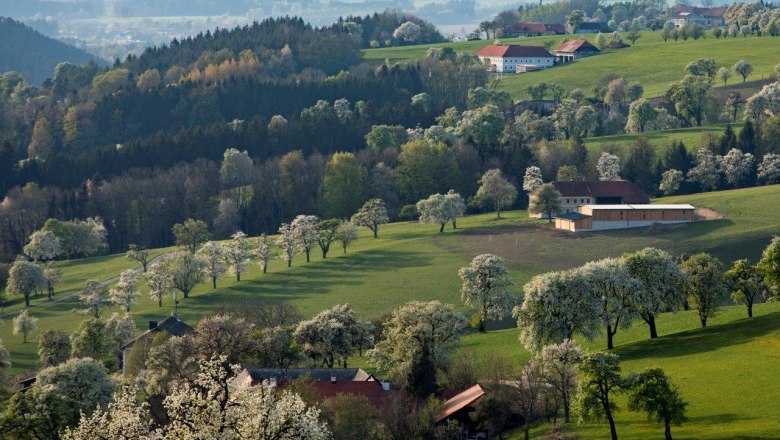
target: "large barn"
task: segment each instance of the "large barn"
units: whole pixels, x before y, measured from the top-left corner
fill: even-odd
[[[561,209],[560,214],[573,213],[578,212],[578,208],[583,205],[624,204],[650,204],[650,198],[643,190],[631,182],[623,180],[615,180],[611,181],[555,181],[551,183],[561,195]],[[531,214],[535,217],[542,218],[542,214]]]
[[[539,46],[519,45],[487,45],[475,53],[482,63],[489,64],[491,71],[499,73],[516,73],[542,69],[554,66],[555,57],[543,47]]]
[[[673,224],[693,222],[695,208],[688,204],[619,204],[615,205],[584,205],[579,207],[577,212],[571,212],[555,216],[555,228],[574,232],[608,230],[641,227],[649,226],[653,224]]]

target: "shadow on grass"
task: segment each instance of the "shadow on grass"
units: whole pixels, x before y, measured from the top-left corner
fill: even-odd
[[[774,312],[766,315],[750,318],[746,318],[726,324],[718,325],[702,329],[691,330],[661,337],[656,339],[646,340],[617,348],[616,352],[624,359],[665,358],[684,356],[711,351],[721,348],[742,344],[780,329],[780,312]]]

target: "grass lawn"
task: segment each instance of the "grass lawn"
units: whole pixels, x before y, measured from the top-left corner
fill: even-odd
[[[629,81],[639,81],[645,87],[645,97],[661,96],[668,88],[670,83],[680,79],[684,74],[684,68],[689,62],[701,57],[710,57],[715,59],[719,66],[731,66],[742,58],[754,64],[755,71],[748,79],[752,80],[774,76],[774,67],[780,59],[780,44],[772,37],[758,37],[754,36],[723,39],[716,39],[708,33],[706,39],[663,42],[658,32],[642,32],[641,37],[633,47],[611,51],[547,70],[518,75],[512,74],[503,75],[500,87],[513,95],[516,99],[525,98],[525,89],[528,85],[540,82],[556,83],[569,90],[580,88],[588,94],[599,80],[609,74],[616,74],[624,77]],[[431,45],[410,46],[395,48],[368,49],[363,52],[364,59],[369,62],[380,63],[387,59],[391,62],[413,61],[425,56],[429,47],[450,47],[472,53],[493,41],[474,41]],[[516,44],[542,45],[548,41],[553,41],[556,46],[565,36],[548,36],[527,38],[501,39],[501,43]],[[595,42],[595,35],[586,34],[581,37]],[[742,78],[733,78],[731,83],[738,83]]]
[[[622,157],[628,157],[632,145],[640,138],[645,138],[654,148],[659,156],[663,155],[667,147],[674,141],[682,141],[690,152],[695,153],[700,148],[703,135],[708,134],[720,137],[728,124],[718,124],[706,126],[640,133],[620,134],[606,136],[585,138],[584,142],[589,151],[597,153],[607,148],[616,149]],[[741,130],[741,123],[731,124],[731,126],[737,136]]]
[[[192,324],[202,317],[222,308],[273,300],[292,301],[307,317],[335,304],[349,302],[362,317],[376,316],[412,299],[427,300],[436,299],[456,305],[459,310],[467,312],[460,300],[458,270],[477,254],[491,251],[507,259],[519,294],[524,283],[537,273],[577,266],[586,261],[651,246],[663,247],[675,253],[708,251],[728,262],[737,258],[757,259],[772,235],[780,233],[780,185],[660,199],[664,202],[683,202],[714,209],[727,214],[725,219],[659,229],[640,229],[574,235],[554,230],[544,221],[530,219],[525,211],[508,212],[498,221],[492,213],[461,218],[458,230],[438,234],[436,226],[400,222],[380,227],[380,238],[375,240],[365,230],[346,256],[336,247],[326,261],[313,252],[311,264],[298,255],[288,270],[282,261],[275,260],[265,276],[255,264],[238,284],[228,275],[219,280],[218,290],[204,283],[179,305],[179,317]],[[740,330],[754,335],[751,324],[740,324],[743,308],[728,307],[712,324],[721,324],[703,332],[695,330],[698,322],[690,312],[665,315],[659,321],[660,340],[650,342],[643,324],[616,336],[617,352],[625,357],[625,372],[653,365],[665,367],[691,401],[692,424],[678,431],[689,438],[700,437],[708,424],[725,422],[722,439],[729,434],[751,432],[758,436],[778,425],[755,409],[751,396],[763,393],[755,402],[763,402],[764,410],[780,397],[777,387],[759,388],[777,382],[777,365],[780,304],[758,305],[753,323],[763,323],[766,332],[732,342]],[[11,353],[15,373],[34,367],[36,360],[36,337],[43,330],[54,327],[72,333],[82,318],[71,311],[76,305],[73,300],[32,309],[31,315],[40,318],[37,331],[31,335],[31,342],[23,345],[21,336],[12,335],[10,318],[0,328],[0,336]],[[60,290],[74,291],[88,278],[108,279],[131,265],[122,255],[63,263],[64,282]],[[517,339],[517,328],[464,337],[462,350],[474,350],[487,356],[496,353],[507,354],[518,362],[528,357]],[[159,320],[172,313],[172,298],[165,298],[162,309],[146,295],[145,290],[133,312],[140,331],[148,320]],[[620,414],[620,430],[636,430],[636,439],[655,430],[640,415]],[[603,438],[603,424],[583,426],[583,438]],[[735,405],[716,398],[721,389],[727,390]],[[592,350],[605,346],[602,340],[586,344]],[[675,355],[665,355],[662,343],[667,343]],[[737,387],[744,385],[749,392],[738,393]],[[743,417],[756,418],[748,423]]]

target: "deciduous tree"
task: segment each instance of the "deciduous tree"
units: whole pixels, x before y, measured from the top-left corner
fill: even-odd
[[[480,186],[476,194],[477,198],[491,204],[496,214],[497,218],[500,218],[501,210],[510,206],[514,203],[517,197],[517,191],[513,184],[504,178],[499,169],[492,169],[485,172],[479,181]]]
[[[748,180],[753,174],[755,166],[755,157],[750,153],[745,153],[733,147],[727,154],[719,158],[718,162],[727,182],[736,188],[748,182]]]
[[[224,252],[224,257],[230,272],[236,276],[236,280],[240,281],[241,273],[245,271],[250,255],[249,243],[246,234],[241,231],[238,231],[231,236],[232,240],[226,244]]]
[[[23,249],[25,254],[37,262],[41,260],[51,260],[62,253],[61,244],[60,240],[53,232],[44,230],[39,230],[30,235],[30,241]]]
[[[9,274],[6,286],[6,291],[13,295],[20,295],[24,297],[26,307],[30,306],[30,296],[46,286],[46,280],[43,271],[39,265],[29,262],[22,258],[15,261],[9,270]]]
[[[699,253],[690,257],[682,263],[682,269],[688,279],[686,287],[686,292],[689,304],[697,310],[702,326],[706,327],[708,318],[713,316],[717,313],[719,300],[724,297],[726,292],[725,284],[723,279],[722,264],[718,259],[707,253]]]
[[[303,347],[303,351],[314,359],[321,361],[323,365],[332,368],[340,362],[345,366],[349,357],[355,350],[355,340],[361,324],[357,319],[352,308],[347,304],[335,306],[320,313],[310,320],[300,322],[294,333],[295,340]]]
[[[119,280],[115,286],[109,290],[109,300],[114,304],[118,306],[127,313],[130,313],[131,308],[136,302],[140,292],[137,288],[138,280],[138,273],[131,269],[123,271],[120,275]]]
[[[322,252],[323,259],[327,258],[327,255],[333,242],[337,240],[338,236],[338,231],[341,221],[334,218],[320,221],[318,225],[318,236],[317,241]]]
[[[720,169],[717,157],[709,150],[705,148],[700,148],[697,153],[695,166],[688,171],[687,177],[689,181],[697,183],[701,186],[702,191],[715,190],[717,186],[720,176]]]
[[[437,193],[430,196],[426,199],[421,200],[417,202],[416,207],[419,214],[419,222],[425,224],[435,224],[440,225],[439,232],[442,233],[447,222],[452,218],[447,201],[445,196]]]
[[[39,335],[38,342],[38,360],[41,368],[45,368],[58,365],[68,360],[72,349],[70,340],[67,334],[61,330],[53,329],[48,329]]]
[[[572,340],[567,338],[560,343],[543,346],[540,359],[542,380],[551,386],[560,401],[564,411],[564,422],[568,423],[570,419],[570,410],[572,401],[576,393],[578,374],[578,366],[585,355],[585,351]]]
[[[352,221],[342,220],[337,231],[337,239],[341,242],[344,254],[346,254],[348,246],[354,241],[359,238],[358,228]]]
[[[16,315],[13,320],[13,334],[17,335],[21,334],[23,337],[23,343],[27,343],[28,335],[37,329],[37,324],[38,318],[29,315],[27,309],[24,309]]]
[[[291,226],[295,239],[299,248],[303,250],[306,256],[306,261],[310,263],[310,254],[311,250],[317,243],[319,238],[318,233],[319,217],[312,215],[299,215],[292,221]]]
[[[639,411],[647,413],[649,419],[664,424],[664,430],[665,440],[672,440],[671,429],[672,424],[678,426],[687,421],[686,410],[688,403],[680,397],[679,390],[661,368],[650,368],[642,372],[633,374],[627,378],[628,398],[628,408],[632,411]]]
[[[208,241],[197,251],[197,256],[201,258],[204,263],[203,267],[204,275],[208,277],[212,280],[212,285],[213,289],[217,289],[217,280],[219,276],[227,271],[225,255],[227,251],[224,246],[212,241]]]
[[[78,313],[99,319],[102,312],[106,307],[105,301],[103,297],[107,292],[105,286],[100,282],[93,280],[88,280],[85,287],[79,295],[79,299],[82,309],[73,309]]]
[[[359,164],[354,154],[349,152],[336,152],[326,166],[322,184],[322,205],[324,216],[331,218],[346,218],[357,210],[365,200],[365,191],[367,187],[367,170]]]
[[[180,251],[166,256],[159,264],[163,264],[162,268],[171,276],[171,287],[182,292],[184,298],[188,298],[191,291],[204,280],[203,270],[204,264],[203,260],[187,251]]]
[[[282,223],[278,230],[279,236],[276,241],[276,244],[282,251],[281,257],[287,262],[287,267],[291,267],[292,260],[294,256],[298,251],[298,243],[294,234],[294,230],[290,224],[286,223]]]
[[[167,294],[168,294],[173,285],[173,276],[167,269],[166,265],[162,263],[152,266],[144,275],[144,279],[149,289],[149,296],[158,303],[158,307],[162,307],[162,298]]]
[[[264,274],[267,273],[268,265],[272,258],[274,258],[274,253],[269,240],[267,234],[263,233],[257,241],[257,246],[255,251],[255,255],[261,263],[262,269]]]
[[[552,223],[553,216],[561,211],[561,195],[552,184],[545,184],[537,189],[537,191],[530,197],[529,212],[543,215],[543,217],[547,217],[550,223]]]
[[[536,166],[530,166],[526,168],[523,181],[523,191],[530,193],[534,191],[540,187],[544,183],[542,173],[540,168]]]
[[[511,277],[503,259],[493,254],[483,254],[475,257],[469,266],[461,268],[458,273],[463,282],[461,292],[461,297],[465,304],[474,308],[479,318],[479,332],[485,332],[485,324],[488,319],[501,319],[510,314],[512,309],[517,304],[517,299],[510,289],[513,283]]]
[[[606,181],[618,180],[620,177],[620,158],[613,154],[604,151],[599,158],[597,164],[597,171],[599,176],[599,180]]]
[[[780,182],[780,154],[768,153],[764,155],[764,156],[758,168],[758,179],[766,184],[775,184]]]
[[[684,181],[684,176],[682,172],[678,170],[674,169],[666,170],[662,175],[661,182],[659,186],[659,190],[665,195],[672,195],[678,191],[682,182]]]
[[[177,247],[178,246],[185,249],[194,254],[200,246],[211,238],[211,235],[208,230],[207,224],[201,220],[188,219],[183,223],[178,223],[173,226],[173,234],[175,235]]]
[[[53,299],[55,289],[55,285],[61,281],[61,273],[59,269],[54,261],[50,261],[46,263],[46,267],[43,272],[44,277],[46,281],[46,285],[48,294],[49,301]]]
[[[751,265],[747,259],[741,259],[733,262],[731,268],[724,273],[726,279],[731,292],[731,296],[734,302],[744,304],[747,308],[748,317],[753,317],[753,305],[756,298],[764,292],[766,288],[763,280],[764,276],[759,267]]]
[[[621,392],[624,382],[620,375],[619,357],[615,354],[599,352],[586,356],[582,361],[579,367],[580,373],[580,380],[578,388],[577,404],[581,420],[598,420],[605,419],[609,422],[611,439],[618,440],[613,414],[619,410],[614,398],[615,392]]]
[[[752,64],[744,60],[740,60],[734,64],[732,68],[738,75],[742,76],[744,83],[747,77],[752,73],[754,69]]]
[[[763,251],[758,266],[763,272],[764,276],[764,281],[771,290],[771,294],[776,295],[780,294],[780,237],[775,236],[767,247]]]
[[[143,272],[146,273],[149,264],[151,260],[149,250],[144,247],[140,247],[135,244],[130,244],[126,256],[127,259],[136,261],[142,265]]]
[[[372,231],[374,238],[378,238],[378,229],[379,225],[389,223],[389,218],[385,202],[381,199],[374,198],[369,200],[353,215],[351,220],[354,225],[368,228]]]

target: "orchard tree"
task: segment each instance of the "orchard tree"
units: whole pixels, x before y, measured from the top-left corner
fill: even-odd
[[[664,430],[665,440],[672,440],[671,429],[672,424],[678,426],[687,421],[686,410],[688,403],[680,397],[679,390],[661,368],[650,368],[642,372],[632,374],[627,378],[628,400],[628,408],[632,411],[647,413],[649,419],[664,424]]]
[[[72,348],[71,355],[72,358],[88,357],[95,359],[101,360],[107,357],[111,352],[112,348],[109,344],[109,341],[105,323],[101,320],[93,317],[89,317],[81,322],[77,330],[70,335],[70,339]]]
[[[155,432],[148,403],[144,402],[138,403],[137,396],[143,391],[135,384],[123,385],[121,392],[115,393],[112,399],[105,408],[99,407],[89,416],[85,414],[81,416],[78,425],[66,428],[62,440],[75,440],[110,439],[123,440],[146,439],[156,439],[160,437],[159,432]]]
[[[746,82],[746,78],[753,72],[754,68],[752,64],[744,60],[740,60],[733,65],[732,70],[743,78],[743,83]]]
[[[764,250],[760,260],[758,266],[762,271],[764,275],[764,281],[771,290],[772,295],[776,295],[780,294],[780,237],[775,236]]]
[[[755,157],[750,153],[745,153],[733,147],[727,154],[719,158],[719,164],[727,182],[736,188],[746,183],[753,173],[755,165]]]
[[[131,308],[136,302],[140,292],[137,288],[138,282],[138,273],[131,269],[123,271],[120,275],[119,280],[115,286],[109,290],[109,300],[114,304],[118,306],[127,313],[130,313]]]
[[[28,335],[36,330],[38,318],[33,317],[28,314],[28,310],[25,309],[20,312],[17,315],[13,320],[13,334],[16,335],[22,334],[23,338],[23,343],[27,344]]]
[[[416,207],[419,214],[419,222],[425,224],[438,224],[440,227],[438,232],[442,233],[447,223],[454,215],[449,210],[450,207],[445,196],[437,193],[432,195],[426,199],[417,202]]]
[[[232,241],[225,245],[224,257],[230,272],[236,276],[236,280],[240,282],[240,276],[246,269],[250,254],[249,243],[246,234],[240,231],[238,231],[231,236]]]
[[[233,189],[250,185],[254,171],[254,164],[247,151],[241,152],[234,148],[229,148],[224,151],[222,163],[220,169],[220,180],[224,189]]]
[[[686,301],[685,290],[686,279],[680,268],[670,254],[665,251],[654,248],[646,248],[623,256],[627,268],[631,276],[641,284],[641,292],[635,305],[638,309],[639,315],[649,326],[651,339],[657,338],[656,317],[665,312],[683,307]]]
[[[151,299],[157,301],[158,307],[162,307],[162,298],[167,294],[168,294],[173,285],[173,276],[167,269],[166,265],[162,262],[149,268],[143,277],[149,289],[149,295]]]
[[[581,420],[599,420],[606,419],[609,424],[611,440],[618,440],[613,414],[620,410],[614,399],[614,394],[623,390],[624,382],[620,375],[619,357],[615,354],[599,352],[584,357],[579,367],[580,375],[577,396],[577,404]]]
[[[517,325],[521,329],[520,340],[529,351],[537,351],[546,344],[558,343],[567,339],[572,339],[576,332],[591,340],[599,332],[599,304],[591,298],[588,286],[580,270],[570,270],[561,272],[551,272],[535,276],[532,280],[524,285],[524,296],[523,305],[513,308],[513,316],[517,321]]]
[[[43,271],[43,274],[46,281],[46,285],[48,294],[48,299],[52,300],[54,295],[55,289],[55,285],[61,281],[61,273],[59,269],[54,261],[50,261],[46,263],[46,267]]]
[[[257,241],[257,247],[255,250],[255,255],[261,263],[262,269],[264,274],[267,273],[268,267],[271,260],[275,257],[275,253],[272,248],[270,242],[266,233],[262,233],[260,237]]]
[[[121,358],[121,347],[132,340],[135,336],[137,329],[134,321],[130,313],[125,313],[122,317],[118,313],[114,312],[105,324],[105,331],[108,342],[114,354],[117,358]]]
[[[127,259],[136,261],[142,265],[143,271],[145,273],[147,272],[148,266],[151,260],[149,250],[144,247],[140,247],[135,244],[130,244],[126,256]]]
[[[323,212],[327,217],[344,218],[355,212],[365,200],[365,190],[367,186],[367,171],[357,160],[354,154],[350,152],[338,152],[333,154],[325,169],[322,185],[322,202]]]
[[[542,185],[544,184],[543,179],[542,173],[540,168],[536,166],[530,166],[526,168],[523,181],[523,191],[528,193],[532,193]]]
[[[703,329],[707,324],[707,319],[715,315],[718,309],[718,302],[725,296],[726,288],[723,278],[722,263],[716,258],[706,253],[699,253],[690,257],[682,263],[682,269],[688,280],[686,291],[689,304],[697,310]]]
[[[72,349],[70,340],[67,334],[61,330],[53,329],[48,329],[39,335],[38,342],[38,358],[40,367],[45,368],[58,365],[68,360]]]
[[[355,341],[362,325],[357,319],[352,308],[347,304],[335,306],[318,314],[310,320],[300,322],[297,326],[293,335],[296,341],[312,359],[321,360],[322,364],[328,368],[332,368],[340,361],[346,368],[347,360],[355,350],[356,346]]]
[[[721,67],[717,72],[717,76],[723,81],[725,87],[727,85],[728,81],[731,77],[732,75],[731,70],[725,67]]]
[[[619,328],[628,329],[637,314],[637,305],[644,301],[642,287],[638,280],[633,277],[624,260],[617,258],[607,258],[600,260],[586,263],[580,270],[588,286],[591,298],[599,305],[599,317],[606,328],[607,336],[607,348],[610,350],[614,348],[613,339]]]
[[[706,76],[690,75],[686,75],[683,79],[672,84],[666,95],[675,106],[676,111],[681,117],[686,119],[692,125],[701,126],[703,121],[704,116],[711,103],[709,95],[709,91],[712,85],[712,78]]]
[[[544,382],[552,387],[564,409],[564,422],[568,423],[570,419],[570,412],[571,404],[576,393],[578,378],[578,366],[584,357],[586,352],[575,342],[567,338],[560,343],[544,346],[541,353],[542,378]]]
[[[780,183],[780,154],[766,153],[763,158],[758,168],[758,179],[767,184],[773,184]]]
[[[491,204],[496,213],[496,217],[500,219],[501,210],[510,207],[515,201],[517,197],[517,191],[513,184],[504,178],[499,169],[492,169],[485,172],[479,181],[480,186],[477,191],[476,197]]]
[[[674,169],[670,169],[663,173],[659,189],[663,194],[668,196],[672,195],[678,191],[682,182],[684,181],[684,176],[682,172],[678,170]]]
[[[389,218],[385,202],[381,199],[375,198],[367,201],[352,217],[352,222],[357,226],[366,227],[372,231],[374,238],[378,238],[378,231],[379,225],[389,223]]]
[[[453,226],[453,230],[457,228],[457,218],[461,217],[465,214],[466,208],[465,200],[463,198],[460,194],[451,189],[445,194],[446,212],[450,214],[450,220]]]
[[[597,162],[597,171],[599,176],[599,180],[604,181],[611,181],[620,179],[620,158],[613,154],[603,151]]]
[[[553,185],[548,183],[541,186],[537,190],[530,198],[529,212],[539,214],[548,218],[550,223],[552,223],[553,216],[561,211],[561,194]]]
[[[24,246],[23,250],[26,255],[33,259],[36,263],[42,260],[51,260],[62,253],[61,242],[60,240],[53,232],[45,230],[40,230],[33,233],[30,237],[30,242]]]
[[[510,288],[513,283],[509,272],[503,259],[493,254],[483,254],[475,257],[469,266],[461,268],[458,273],[463,282],[461,292],[461,297],[465,304],[476,309],[480,332],[485,332],[485,324],[488,319],[501,319],[510,314],[512,309],[517,304],[517,299]]]
[[[178,223],[173,226],[173,233],[175,237],[177,246],[187,250],[193,255],[201,245],[211,239],[211,235],[208,230],[207,224],[201,220],[188,219],[183,223]]]
[[[644,98],[641,98],[632,102],[629,108],[629,112],[627,122],[625,129],[628,132],[644,132],[647,125],[652,123],[658,115],[658,113],[654,107]]]
[[[338,239],[338,231],[341,221],[335,218],[329,219],[320,221],[318,227],[318,237],[317,241],[322,252],[323,259],[327,258],[327,255],[330,249],[331,244]]]
[[[700,148],[697,153],[696,158],[696,165],[689,170],[687,176],[689,181],[697,183],[701,186],[702,191],[710,191],[716,189],[720,176],[720,169],[717,157],[708,149],[704,148]]]
[[[226,258],[227,249],[218,243],[213,241],[208,241],[198,250],[197,255],[204,263],[203,268],[204,274],[212,280],[212,285],[213,289],[217,289],[217,280],[219,276],[227,271],[226,262]]]
[[[741,259],[733,262],[731,268],[724,273],[728,286],[731,291],[731,296],[734,302],[744,304],[747,308],[748,317],[753,317],[753,306],[755,299],[767,289],[763,279],[764,275],[759,267],[751,265],[747,259]]]
[[[565,165],[558,168],[556,175],[556,180],[559,181],[573,182],[582,180],[582,179],[576,166],[572,165]]]
[[[103,283],[93,280],[88,280],[84,288],[79,295],[80,304],[83,308],[73,310],[83,315],[89,316],[95,319],[100,319],[102,311],[106,308],[106,304],[104,298],[107,292],[105,285]]]
[[[8,280],[6,286],[6,291],[13,295],[20,295],[24,297],[26,307],[30,307],[30,296],[46,286],[46,280],[43,271],[39,265],[29,262],[21,258],[15,261],[9,270]]]
[[[187,251],[179,251],[165,257],[164,261],[161,263],[171,278],[171,286],[177,290],[181,291],[185,299],[189,298],[189,294],[196,286],[204,281],[203,268],[205,265],[204,261],[200,258]]]
[[[278,231],[280,235],[276,240],[276,244],[282,251],[281,257],[287,262],[287,267],[291,267],[292,260],[294,256],[298,251],[298,242],[295,235],[295,232],[291,224],[282,223]]]
[[[341,242],[344,254],[346,254],[348,246],[353,242],[359,239],[359,234],[358,227],[351,221],[346,220],[342,220],[339,225],[337,232],[337,240]]]
[[[452,306],[435,301],[425,302],[413,301],[394,310],[384,326],[383,335],[384,339],[378,343],[367,354],[371,365],[389,372],[390,377],[418,396],[427,396],[438,388],[435,372],[442,370],[446,370],[450,362],[450,354],[454,351],[465,328],[465,318],[456,312]]]

